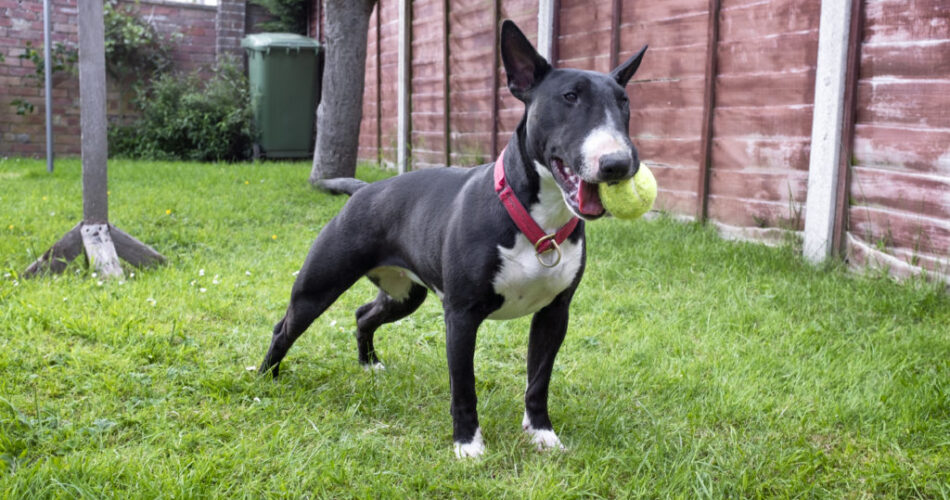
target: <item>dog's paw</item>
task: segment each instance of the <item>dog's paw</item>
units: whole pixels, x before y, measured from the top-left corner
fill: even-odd
[[[471,442],[467,443],[462,443],[456,442],[454,446],[456,457],[460,459],[467,458],[476,458],[481,456],[485,453],[486,449],[480,429],[478,427]]]
[[[536,447],[538,451],[557,450],[566,450],[566,448],[561,442],[554,431],[550,429],[536,429],[532,427],[528,418],[527,414],[525,414],[522,424],[523,429],[528,435],[531,441]]]
[[[386,366],[382,363],[377,361],[378,362],[363,364],[362,366],[365,371],[370,371],[381,372],[386,370]]]

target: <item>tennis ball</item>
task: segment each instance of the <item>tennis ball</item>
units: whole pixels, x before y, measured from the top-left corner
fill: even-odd
[[[637,173],[632,178],[613,184],[603,183],[599,184],[599,193],[604,207],[615,217],[623,219],[635,219],[642,216],[652,208],[657,194],[657,182],[651,171],[645,164],[641,163]]]

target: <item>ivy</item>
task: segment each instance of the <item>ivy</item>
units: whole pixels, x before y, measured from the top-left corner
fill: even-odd
[[[180,33],[173,34],[168,41],[160,34],[154,26],[136,16],[136,4],[120,4],[119,0],[107,0],[104,4],[105,46],[106,69],[110,76],[122,82],[130,78],[150,77],[157,74],[162,74],[172,67],[173,60],[171,54],[172,43],[181,37]]]
[[[150,24],[139,18],[135,11],[137,4],[120,4],[119,0],[106,0],[104,7],[105,49],[106,69],[109,75],[118,81],[126,83],[133,79],[147,79],[170,70],[173,62],[171,55],[171,42],[180,38],[181,34],[175,34],[167,40]],[[53,46],[51,52],[53,74],[61,73],[76,74],[76,66],[78,62],[78,50],[73,46],[57,42]],[[33,63],[36,71],[27,78],[34,79],[36,86],[42,86],[45,74],[43,53],[27,41],[24,52],[18,56],[22,60],[27,60]],[[17,115],[25,115],[35,112],[35,106],[29,101],[19,98],[11,101],[10,105],[15,106]]]
[[[66,45],[60,42],[55,42],[51,50],[52,64],[53,75],[59,72],[64,72],[72,74],[76,74],[76,65],[78,61],[78,51],[75,47]],[[27,76],[32,78],[39,82],[43,82],[45,74],[45,61],[41,52],[34,47],[30,41],[27,41],[24,52],[17,57],[22,60],[28,60],[34,64],[35,68],[35,73]]]
[[[76,74],[76,66],[78,62],[78,50],[72,46],[57,42],[51,47],[52,70],[53,74],[62,73]],[[41,52],[34,47],[31,42],[27,40],[24,52],[17,57],[32,62],[35,68],[34,73],[27,75],[27,78],[33,80],[36,86],[42,86],[45,76],[45,60]],[[16,114],[21,116],[35,112],[35,106],[28,101],[19,98],[11,101],[10,105],[16,108]]]

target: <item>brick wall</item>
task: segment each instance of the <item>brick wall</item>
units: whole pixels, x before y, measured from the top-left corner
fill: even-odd
[[[243,52],[239,44],[245,33],[246,5],[245,0],[219,0],[215,29],[216,33],[216,57],[221,58],[227,56],[238,58],[242,56]]]
[[[0,0],[0,52],[4,59],[0,64],[0,156],[44,156],[45,149],[44,93],[41,80],[36,80],[34,63],[17,57],[25,52],[27,42],[40,51],[43,46],[43,2],[36,0]],[[175,40],[173,56],[176,71],[188,72],[212,66],[221,54],[241,54],[240,41],[244,31],[244,0],[222,0],[217,7],[156,0],[122,1],[138,8],[140,17],[155,26],[160,33]],[[76,155],[80,154],[78,75],[55,74],[53,81],[54,150],[57,155]],[[77,0],[51,0],[51,26],[53,43],[61,43],[75,49],[78,45]],[[122,93],[114,82],[109,82],[109,119],[115,120],[128,111],[128,104],[122,105]],[[22,116],[17,115],[15,107],[9,104],[17,98],[33,104],[35,112]]]

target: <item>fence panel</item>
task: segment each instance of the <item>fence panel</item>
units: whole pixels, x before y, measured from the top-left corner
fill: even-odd
[[[863,261],[875,253],[886,252],[908,264],[946,273],[950,250],[950,115],[946,112],[950,107],[950,4],[942,0],[921,0],[911,3],[895,0],[867,0],[864,9],[864,25],[857,97],[857,111],[850,187],[849,250],[853,259]]]

